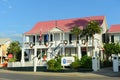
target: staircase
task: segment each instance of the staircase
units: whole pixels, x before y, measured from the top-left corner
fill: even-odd
[[[63,43],[59,43],[52,51],[51,47],[48,48],[48,52],[50,55],[50,57],[51,59],[56,57],[58,54],[58,53],[60,50]]]

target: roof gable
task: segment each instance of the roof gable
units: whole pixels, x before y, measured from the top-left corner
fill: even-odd
[[[58,32],[62,32],[62,30],[56,27],[52,29],[48,32],[54,32],[52,33]]]

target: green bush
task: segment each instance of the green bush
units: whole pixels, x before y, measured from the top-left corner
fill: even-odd
[[[77,69],[81,66],[80,65],[79,61],[74,61],[76,62],[72,62],[70,66],[71,66],[72,69]]]
[[[56,61],[53,59],[51,61],[50,59],[47,63],[48,66],[48,70],[54,70],[54,66]]]
[[[62,70],[61,69],[61,63],[60,63],[56,61],[54,65],[54,71]]]
[[[80,61],[80,67],[83,68],[92,68],[92,58],[86,55],[82,57]]]
[[[74,56],[75,60],[75,61],[79,61],[78,57],[76,56]]]
[[[59,56],[54,59],[58,61],[57,62],[61,63],[61,60],[62,56]]]
[[[9,62],[14,62],[18,59],[14,58],[11,58],[10,57]]]
[[[102,62],[101,60],[101,64],[102,66],[100,67],[111,67],[112,65],[112,61],[107,60],[103,60]]]
[[[48,67],[48,70],[56,71],[61,70],[61,65],[60,61],[58,61],[54,59],[51,59],[53,60],[49,60],[47,63]],[[58,60],[59,60],[59,59],[58,58]]]

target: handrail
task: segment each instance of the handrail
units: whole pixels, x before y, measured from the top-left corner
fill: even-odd
[[[62,44],[64,43],[59,43],[58,46],[55,47],[54,51],[58,48],[59,48],[61,44]]]
[[[53,54],[59,47],[60,49],[60,45],[64,43],[59,43],[51,53],[52,56],[55,56],[55,54]]]

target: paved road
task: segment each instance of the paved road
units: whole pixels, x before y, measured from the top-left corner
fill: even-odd
[[[14,73],[1,73],[0,71],[0,80],[120,80],[120,78],[118,77],[86,77],[88,76],[84,77],[82,77],[78,76],[80,77],[76,76],[78,77],[72,76],[62,76],[56,75],[58,76],[43,75],[32,75],[35,73],[31,74],[23,74],[19,73],[21,74],[16,73],[18,74]]]
[[[0,70],[0,80],[120,80],[120,73],[114,73],[111,71],[109,70],[112,68],[106,68],[108,69],[101,70],[97,72],[91,72],[87,73],[89,72],[83,73],[79,72],[65,73],[58,73],[42,72],[34,72],[36,73],[32,72],[22,72],[24,71],[20,72],[16,71]]]

